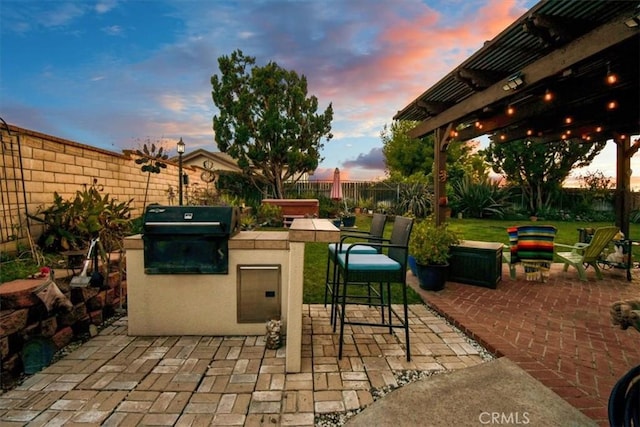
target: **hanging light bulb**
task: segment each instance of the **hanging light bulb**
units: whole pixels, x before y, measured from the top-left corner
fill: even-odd
[[[506,111],[507,115],[512,116],[515,112],[515,108],[511,105],[509,105]]]
[[[566,117],[564,121],[565,121],[566,124],[571,124],[573,121],[572,117]]]
[[[547,89],[543,97],[544,101],[549,102],[553,100],[554,96],[553,92],[552,92],[548,89]]]
[[[611,72],[610,65],[611,64],[607,63],[607,74],[605,80],[607,84],[612,85],[618,82],[618,77],[615,73]]]
[[[607,103],[607,109],[609,110],[613,110],[617,108],[618,106],[618,105],[617,101],[613,100],[612,100]]]

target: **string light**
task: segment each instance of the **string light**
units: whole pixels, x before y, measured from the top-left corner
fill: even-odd
[[[607,64],[607,73],[606,78],[605,80],[607,84],[612,85],[618,82],[618,78],[616,74],[611,72],[610,65],[609,61]]]
[[[509,105],[506,111],[507,115],[511,116],[512,115],[515,113],[515,108],[513,106]]]
[[[602,131],[602,127],[601,126],[597,126],[596,128],[596,132],[598,132],[598,133]]]
[[[529,129],[528,129],[526,133],[527,135],[528,136],[529,136],[533,135],[533,130]]]
[[[573,121],[572,117],[566,117],[564,121],[565,121],[566,124],[571,124]]]
[[[613,110],[617,108],[618,106],[618,105],[617,101],[613,100],[607,103],[607,109],[609,110]]]
[[[505,139],[506,141],[506,137],[503,133],[501,136],[500,134],[500,140],[504,141]]]
[[[554,96],[553,92],[552,92],[548,89],[547,89],[543,97],[544,101],[549,102],[553,100]]]

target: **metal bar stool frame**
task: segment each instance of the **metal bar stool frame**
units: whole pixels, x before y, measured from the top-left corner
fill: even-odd
[[[337,282],[337,258],[338,254],[346,252],[353,244],[345,242],[351,239],[367,240],[368,243],[381,243],[390,239],[383,239],[384,228],[386,224],[387,218],[386,214],[379,213],[375,213],[372,220],[370,230],[368,231],[348,230],[341,233],[341,238],[339,243],[333,243],[328,245],[328,251],[326,272],[325,285],[324,306],[326,306],[330,296],[331,314],[330,324],[334,325],[336,318],[335,306]],[[353,253],[369,253],[371,254],[380,253],[381,248],[365,244],[359,244],[353,249]],[[380,299],[379,291],[369,288],[368,290],[369,300],[373,298]]]
[[[336,314],[336,321],[333,326],[335,332],[337,328],[337,319],[340,319],[339,347],[338,358],[342,358],[344,338],[344,328],[345,324],[389,327],[389,333],[393,333],[393,328],[401,328],[405,330],[406,352],[407,361],[410,361],[410,347],[406,276],[409,240],[414,219],[397,216],[389,243],[373,243],[369,242],[353,243],[344,253],[336,255],[336,261],[338,273],[334,302]],[[378,323],[349,320],[346,311],[348,305],[366,305],[379,307],[382,315],[382,321]],[[373,303],[370,298],[366,303],[358,302],[367,296],[350,294],[347,288],[364,285],[370,287],[372,283],[378,283],[380,287],[379,302]],[[403,310],[402,314],[396,312],[391,303],[391,283],[398,284],[402,287]],[[382,253],[370,254],[353,253],[359,245],[367,245],[380,248]],[[394,316],[400,323],[393,323]],[[384,314],[387,310],[386,323]]]

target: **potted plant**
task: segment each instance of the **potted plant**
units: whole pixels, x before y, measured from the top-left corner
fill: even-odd
[[[343,211],[341,214],[342,225],[345,227],[353,227],[355,226],[356,216],[350,212],[348,211]]]
[[[436,226],[431,220],[424,220],[414,225],[409,246],[409,254],[415,258],[416,264],[416,271],[419,282],[421,288],[427,290],[440,290],[444,288],[448,266],[448,260],[450,256],[450,246],[460,243],[460,237],[454,232],[448,229],[447,223]]]
[[[344,202],[344,210],[341,212],[340,217],[342,222],[342,226],[345,227],[353,227],[355,226],[356,216],[350,210],[347,204],[347,201],[345,197]]]

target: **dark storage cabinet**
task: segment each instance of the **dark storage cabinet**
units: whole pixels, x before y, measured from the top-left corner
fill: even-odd
[[[502,255],[503,243],[473,241],[465,240],[459,244],[451,247],[450,267],[448,280],[461,283],[481,286],[495,289],[502,277]]]

